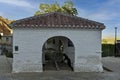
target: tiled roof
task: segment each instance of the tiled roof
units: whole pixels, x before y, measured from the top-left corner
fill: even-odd
[[[35,27],[40,28],[38,27],[43,28],[76,28],[91,29],[103,29],[105,28],[104,24],[94,21],[90,20],[75,16],[71,16],[61,13],[55,12],[51,12],[53,13],[48,13],[40,15],[27,18],[26,18],[19,20],[16,21],[11,24],[12,27],[15,28],[13,27],[18,28],[28,28],[32,27],[35,28],[33,27],[37,28]]]

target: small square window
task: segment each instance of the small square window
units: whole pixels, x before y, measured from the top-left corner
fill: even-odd
[[[18,46],[15,46],[15,51],[18,51]]]

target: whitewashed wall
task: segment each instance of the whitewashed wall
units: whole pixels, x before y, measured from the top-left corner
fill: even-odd
[[[41,72],[43,71],[42,66],[42,49],[43,45],[47,39],[48,39],[55,36],[64,36],[70,39],[73,43],[75,47],[75,56],[74,71],[77,72],[91,72],[96,71],[94,72],[99,72],[103,71],[101,61],[101,30],[97,30],[73,29],[65,29],[51,28],[45,29],[47,28],[33,29],[29,29],[25,28],[27,29],[13,29],[14,33],[13,34],[13,51],[14,55],[13,62],[13,72]],[[15,51],[14,48],[14,46],[19,46],[19,51]]]

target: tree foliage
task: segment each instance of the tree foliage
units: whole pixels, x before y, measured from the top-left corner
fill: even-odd
[[[74,8],[74,5],[72,1],[68,1],[64,2],[65,3],[61,6],[56,2],[57,3],[49,4],[40,4],[38,12],[37,10],[34,15],[36,16],[37,15],[46,13],[51,12],[61,12],[72,16],[76,16],[78,13],[76,8]]]
[[[102,44],[107,44],[108,42],[106,39],[102,39]]]

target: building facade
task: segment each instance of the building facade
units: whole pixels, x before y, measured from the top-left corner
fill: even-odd
[[[12,42],[13,40],[11,35],[5,35],[7,36],[3,35],[5,36],[1,36],[0,43],[0,55],[12,53],[12,45],[13,43]]]
[[[62,13],[58,13],[55,12],[51,13],[47,13],[42,15],[36,16],[31,17],[19,20],[11,24],[13,31],[13,72],[43,72],[46,68],[51,62],[55,63],[56,69],[57,70],[61,70],[64,68],[59,65],[69,64],[67,65],[72,68],[73,71],[78,72],[102,72],[103,70],[101,60],[101,41],[102,31],[105,27],[104,24],[97,22],[78,17],[74,16],[70,16]]]

